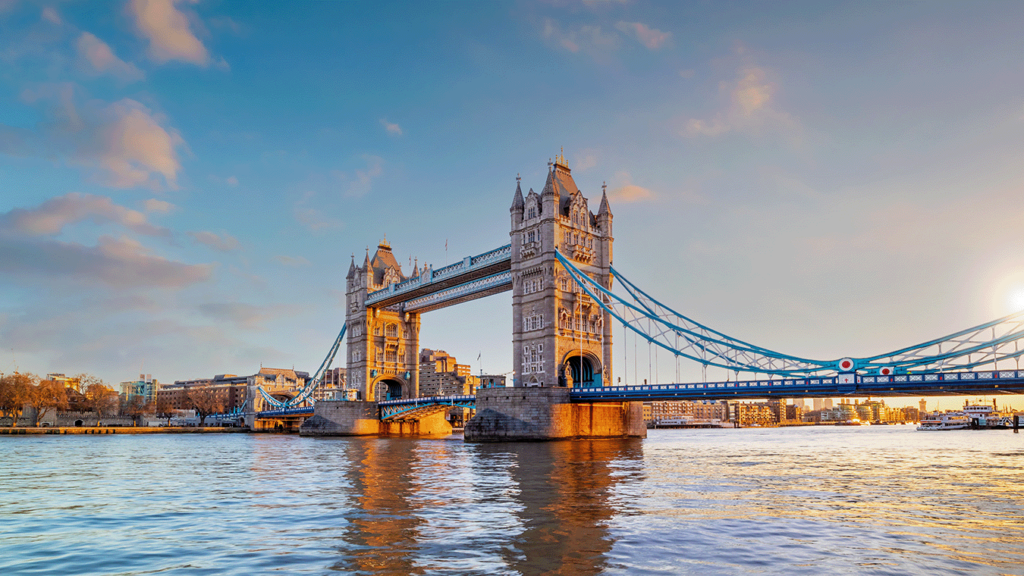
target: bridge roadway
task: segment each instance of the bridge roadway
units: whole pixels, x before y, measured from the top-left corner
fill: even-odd
[[[460,261],[436,270],[429,268],[418,276],[404,280],[368,294],[366,301],[366,307],[383,308],[398,307],[401,311],[423,313],[510,290],[512,286],[511,271],[511,244],[474,256],[467,257]]]
[[[844,383],[840,377],[737,381],[582,388],[570,389],[570,402],[606,402],[672,400],[740,400],[770,398],[802,398],[856,396],[887,397],[914,396],[1024,394],[1024,370],[987,371],[902,374],[890,376],[856,376],[855,382]],[[462,395],[385,401],[378,404],[380,419],[414,416],[413,412],[424,413],[452,407],[475,408],[475,395]],[[312,406],[258,412],[257,417],[312,416]]]

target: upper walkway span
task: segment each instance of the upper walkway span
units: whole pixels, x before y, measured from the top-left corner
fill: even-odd
[[[367,295],[365,303],[367,307],[384,308],[395,306],[406,312],[428,312],[512,289],[511,266],[512,245],[509,244],[460,261],[436,270],[429,268],[422,274],[390,285]]]

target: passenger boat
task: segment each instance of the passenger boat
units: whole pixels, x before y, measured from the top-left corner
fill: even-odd
[[[919,431],[932,431],[949,430],[966,429],[970,427],[971,421],[969,417],[963,412],[947,412],[943,413],[933,413],[923,417],[917,429]]]

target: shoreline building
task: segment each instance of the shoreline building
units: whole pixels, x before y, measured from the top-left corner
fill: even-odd
[[[136,397],[141,398],[143,404],[156,404],[160,383],[149,374],[140,374],[138,379],[134,381],[120,382],[120,395],[123,401],[130,404]]]

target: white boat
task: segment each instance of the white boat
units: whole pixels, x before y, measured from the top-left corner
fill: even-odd
[[[932,431],[949,430],[966,429],[970,427],[971,421],[970,417],[963,412],[946,412],[942,413],[935,413],[929,414],[921,420],[920,424],[917,428],[918,431]]]

